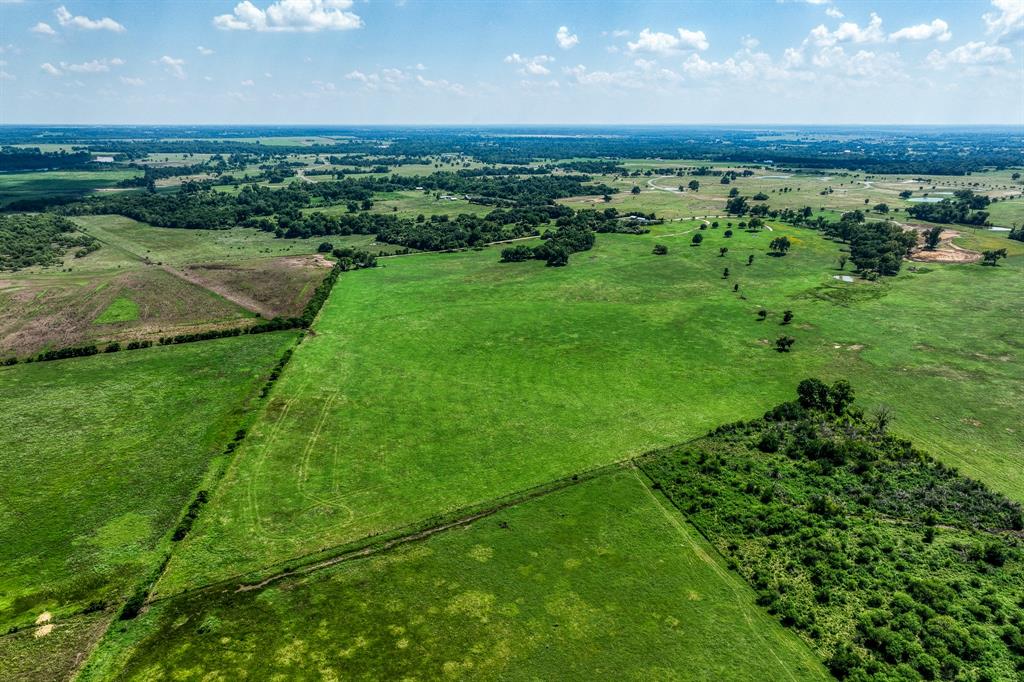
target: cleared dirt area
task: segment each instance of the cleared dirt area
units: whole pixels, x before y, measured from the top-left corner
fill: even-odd
[[[0,356],[25,356],[46,349],[114,340],[156,339],[160,337],[200,330],[236,326],[252,318],[250,313],[220,296],[169,274],[157,266],[117,273],[93,273],[86,275],[56,273],[9,279],[0,290]],[[105,324],[95,322],[118,297],[132,301],[138,310],[137,318]]]
[[[240,305],[267,318],[299,315],[315,289],[333,263],[318,254],[249,260],[233,263],[205,263],[186,266],[181,269],[188,279],[235,302]]]
[[[922,246],[916,247],[911,254],[910,260],[921,262],[944,263],[960,263],[965,264],[979,262],[983,256],[978,252],[963,248],[953,243],[953,240],[962,234],[955,230],[943,229],[940,236],[940,244],[933,249],[927,249]],[[902,227],[913,230],[919,234],[919,242],[923,241],[923,233],[931,228],[923,225],[908,224]]]

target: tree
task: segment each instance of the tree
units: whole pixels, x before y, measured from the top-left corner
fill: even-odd
[[[719,252],[720,257],[724,257],[724,255],[729,251],[728,247],[720,247]]]
[[[690,242],[694,245],[699,245],[703,240],[703,234],[702,236],[699,232],[693,236]]]
[[[569,260],[569,251],[565,247],[558,243],[550,245],[546,261],[547,266],[558,267],[567,265]]]
[[[724,268],[722,277],[724,278],[728,278],[730,273],[729,272],[729,268]]]
[[[1003,248],[995,250],[987,250],[983,252],[983,259],[982,264],[988,266],[996,266],[999,259],[1007,257],[1007,249]]]
[[[942,228],[937,226],[929,229],[924,232],[924,240],[926,249],[933,250],[939,245],[941,238]]]
[[[602,197],[603,202],[608,203],[612,201],[612,197],[608,194],[604,194]]]
[[[501,262],[522,262],[533,258],[534,254],[533,249],[524,245],[518,245],[502,249],[501,254]]]
[[[691,180],[688,184],[689,189],[695,192],[699,190],[700,183],[696,180]]]
[[[768,310],[762,309],[758,311],[758,318],[762,321],[766,319],[768,314]]]
[[[317,251],[320,253],[328,253],[332,251],[334,247],[331,243],[323,242],[318,246]]]
[[[734,292],[738,292],[739,288],[739,283],[735,283],[733,289]]]
[[[790,324],[794,317],[794,313],[790,310],[785,310],[783,316],[783,320],[781,324],[786,325]]]
[[[774,255],[784,256],[791,248],[791,243],[787,236],[781,236],[774,239],[770,242],[770,252]]]
[[[890,210],[887,204],[883,203],[879,203],[873,207],[873,210],[878,213],[887,214]]]
[[[838,259],[838,269],[842,271],[845,267],[849,257],[845,255],[841,255]]]
[[[641,193],[641,190],[639,186],[635,185],[634,185],[631,190],[632,195],[637,195]]]
[[[730,184],[731,181],[728,175],[723,175],[720,180],[720,183],[724,185]]]
[[[791,347],[795,342],[794,338],[787,336],[782,336],[777,339],[775,345],[777,351],[781,353],[789,353]]]
[[[908,190],[904,190],[899,193],[899,197],[904,200],[908,199],[912,196],[913,192]]]
[[[729,229],[728,229],[723,232],[723,236],[726,238],[731,238],[733,235],[733,230]]]
[[[749,266],[753,263],[754,259],[754,254],[749,254],[748,257],[747,262],[747,266]]]
[[[662,244],[656,244],[653,249],[653,254],[658,255],[666,255],[668,252],[668,247]]]

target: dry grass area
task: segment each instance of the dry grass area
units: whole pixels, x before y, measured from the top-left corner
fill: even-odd
[[[236,262],[205,263],[186,266],[183,271],[194,281],[266,317],[299,315],[318,284],[333,264],[320,254],[316,255],[292,256]]]
[[[56,272],[23,277],[12,276],[0,285],[0,356],[32,354],[44,349],[115,340],[155,339],[160,337],[205,329],[235,326],[251,317],[249,312],[218,295],[174,276],[156,266],[117,272],[81,274]],[[95,322],[113,302],[119,298],[131,300],[137,307],[139,313],[135,319],[103,324]]]

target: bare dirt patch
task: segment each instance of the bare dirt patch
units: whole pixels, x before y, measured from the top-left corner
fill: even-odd
[[[957,246],[952,240],[961,235],[959,231],[948,229],[943,229],[940,235],[940,243],[935,249],[929,250],[920,245],[913,250],[910,256],[910,260],[920,262],[964,264],[977,262],[982,259],[982,255],[977,252]],[[919,243],[923,241],[923,233],[931,227],[918,224],[902,224],[903,228],[918,232]]]
[[[49,623],[35,629],[33,633],[35,638],[39,638],[44,637],[48,635],[52,632],[54,628],[54,624]]]
[[[321,254],[303,256],[290,256],[246,261],[238,263],[207,263],[188,266],[181,271],[187,278],[266,318],[299,315],[326,272],[333,264]]]

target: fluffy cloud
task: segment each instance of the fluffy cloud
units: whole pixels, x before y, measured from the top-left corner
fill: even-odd
[[[1014,59],[1009,48],[997,45],[990,45],[982,41],[972,41],[958,47],[944,54],[937,50],[932,51],[927,57],[927,61],[931,66],[941,69],[950,65],[971,66],[990,66],[1010,62]]]
[[[41,65],[41,69],[46,73],[52,76],[57,77],[64,75],[65,73],[88,74],[104,73],[109,72],[111,67],[124,65],[125,61],[119,58],[111,59],[96,59],[80,63],[59,62],[58,67],[48,62]]]
[[[998,12],[989,12],[984,14],[982,18],[986,25],[988,34],[992,35],[997,41],[1016,36],[1024,31],[1024,3],[1020,0],[992,0],[992,5]]]
[[[120,82],[125,85],[136,87],[140,87],[145,85],[145,81],[140,78],[125,77],[120,77]]]
[[[254,81],[250,79],[245,80],[241,81],[240,85],[244,87],[250,87],[254,86]]]
[[[504,63],[519,65],[522,67],[519,71],[524,75],[542,76],[550,74],[550,70],[543,65],[555,61],[552,57],[545,55],[537,55],[531,58],[527,58],[523,57],[517,53],[512,53],[504,58]]]
[[[348,30],[361,28],[364,24],[359,16],[347,10],[352,7],[352,0],[279,0],[269,5],[265,10],[261,10],[249,0],[243,0],[234,7],[232,14],[225,14],[214,17],[213,22],[216,27],[223,30],[251,30],[263,32],[315,32],[325,30]]]
[[[889,35],[889,39],[893,41],[904,40],[926,40],[935,39],[941,42],[948,41],[952,36],[948,24],[944,20],[936,18],[930,24],[920,24],[903,28]]]
[[[837,8],[833,6],[829,6],[825,11],[826,15],[833,18],[839,19],[844,18],[845,14]]]
[[[120,66],[124,64],[124,61],[118,58],[108,60],[106,59],[93,60],[77,64],[63,62],[59,64],[64,71],[75,73],[101,73],[108,72],[111,66]]]
[[[578,35],[574,34],[571,34],[567,26],[560,26],[555,34],[556,41],[561,49],[566,50],[571,49],[579,43]]]
[[[184,79],[186,76],[184,70],[185,59],[175,58],[165,55],[155,62],[162,65],[168,73],[179,79]]]
[[[76,16],[69,11],[62,5],[54,11],[59,24],[64,27],[71,27],[86,30],[107,30],[119,33],[126,30],[123,25],[109,17],[104,17],[100,19],[96,20],[83,16]]]
[[[426,79],[421,75],[416,75],[416,81],[423,87],[429,90],[434,90],[448,92],[453,94],[462,95],[466,94],[464,87],[461,84],[447,81],[443,79],[433,80]]]
[[[856,22],[844,22],[834,31],[830,31],[823,24],[813,28],[807,40],[815,45],[822,47],[832,46],[841,43],[874,43],[881,42],[886,38],[882,28],[882,20],[876,13],[871,13],[869,23],[863,29]]]
[[[214,49],[207,48],[203,46],[197,46],[197,50],[200,54],[204,56],[209,56],[215,53]]]
[[[645,27],[640,33],[637,40],[626,43],[628,48],[632,52],[645,52],[659,54],[665,56],[674,54],[684,49],[706,50],[710,46],[703,31],[692,31],[682,28],[677,28],[677,35],[659,32],[654,32]]]
[[[44,22],[39,22],[29,30],[32,32],[42,35],[46,35],[51,36],[56,35],[56,31],[48,24]]]
[[[385,68],[375,72],[365,73],[359,70],[354,70],[345,75],[345,79],[356,81],[362,83],[367,89],[376,90],[397,91],[400,84],[409,79],[409,75],[400,69],[392,68]]]

